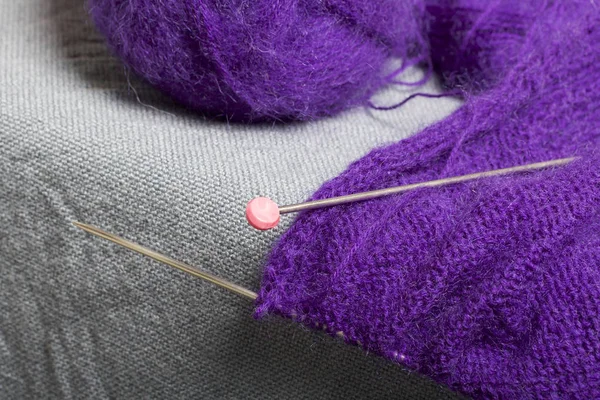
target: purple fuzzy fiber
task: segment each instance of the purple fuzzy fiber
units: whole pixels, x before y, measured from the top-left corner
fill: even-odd
[[[106,37],[113,50],[137,73],[178,101],[195,110],[236,120],[296,119],[303,120],[335,114],[350,107],[365,103],[378,88],[389,82],[384,72],[386,63],[391,57],[416,57],[425,50],[421,42],[423,6],[419,0],[250,0],[89,0],[90,12],[98,28]]]
[[[276,246],[267,264],[257,306],[257,316],[276,314],[297,318],[310,326],[323,327],[332,334],[342,331],[348,341],[427,375],[437,381],[474,398],[526,399],[537,398],[600,399],[600,152],[600,14],[595,1],[428,0],[429,37],[435,66],[449,83],[466,89],[467,103],[453,115],[412,138],[372,152],[316,192],[315,199],[575,155],[583,158],[565,167],[413,192],[360,203],[303,213]]]

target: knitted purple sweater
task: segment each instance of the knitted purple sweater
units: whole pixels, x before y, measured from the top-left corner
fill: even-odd
[[[385,148],[376,149],[320,189],[314,199],[576,155],[583,158],[566,167],[413,192],[364,202],[303,213],[276,246],[267,263],[256,315],[275,314],[294,316],[310,326],[323,327],[330,333],[343,332],[346,340],[422,373],[460,392],[478,398],[600,398],[600,156],[597,150],[600,133],[600,5],[593,1],[510,1],[441,0],[428,2],[428,36],[432,60],[447,84],[465,90],[466,104],[451,116],[414,137]]]

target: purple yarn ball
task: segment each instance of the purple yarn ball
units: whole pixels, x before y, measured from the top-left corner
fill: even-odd
[[[386,66],[390,59],[416,57],[423,52],[421,18],[424,6],[420,0],[401,1],[395,0],[251,0],[89,0],[91,16],[115,53],[133,70],[155,86],[191,109],[233,120],[307,120],[332,115],[354,106],[365,104],[373,93],[388,82]]]

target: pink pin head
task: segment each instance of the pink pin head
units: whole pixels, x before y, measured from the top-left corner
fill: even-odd
[[[268,230],[277,226],[280,220],[279,206],[269,198],[263,197],[258,197],[253,199],[247,204],[246,213],[246,218],[250,225],[259,230]]]

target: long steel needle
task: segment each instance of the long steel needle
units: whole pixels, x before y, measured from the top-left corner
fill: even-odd
[[[73,225],[89,233],[107,240],[160,262],[204,280],[212,283],[239,295],[246,297],[252,300],[256,300],[257,294],[248,289],[206,272],[201,271],[195,268],[132,242],[105,231],[97,227],[74,221]]]
[[[264,197],[257,197],[248,203],[246,209],[246,218],[253,227],[260,230],[267,230],[276,227],[280,220],[280,215],[302,211],[316,209],[372,199],[426,187],[437,187],[480,179],[548,168],[565,165],[577,159],[578,157],[565,158],[500,169],[480,172],[417,183],[352,194],[289,205],[279,206],[271,199]]]

